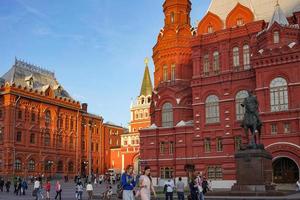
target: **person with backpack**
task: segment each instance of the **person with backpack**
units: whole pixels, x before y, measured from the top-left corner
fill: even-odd
[[[173,200],[173,196],[174,184],[172,180],[170,179],[169,178],[167,182],[165,182],[165,193],[166,191],[165,195],[165,199],[168,200],[168,199]]]
[[[123,200],[134,200],[134,197],[133,190],[135,187],[136,183],[133,176],[133,167],[132,165],[128,165],[125,172],[122,174],[121,183],[123,191]]]

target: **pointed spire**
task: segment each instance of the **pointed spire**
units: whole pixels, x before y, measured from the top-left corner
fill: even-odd
[[[152,84],[149,71],[148,65],[149,59],[147,58],[145,58],[145,67],[143,80],[140,92],[140,96],[142,95],[147,96],[152,94]]]
[[[281,25],[289,25],[289,23],[284,13],[280,7],[278,0],[277,1],[277,3],[275,7],[275,10],[267,28],[268,29],[270,29],[272,25],[276,22]]]

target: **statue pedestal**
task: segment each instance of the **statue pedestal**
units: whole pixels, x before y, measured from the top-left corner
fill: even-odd
[[[238,151],[235,155],[237,171],[236,172],[237,179],[237,183],[232,186],[232,191],[243,191],[260,192],[264,192],[276,189],[271,185],[272,181],[272,155],[263,148],[258,149],[249,149]]]

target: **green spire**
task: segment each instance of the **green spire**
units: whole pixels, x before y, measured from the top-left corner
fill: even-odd
[[[149,60],[147,57],[145,60],[145,66],[146,64],[145,68],[143,80],[140,93],[140,97],[142,95],[147,96],[152,94],[152,84],[149,71],[148,64]]]

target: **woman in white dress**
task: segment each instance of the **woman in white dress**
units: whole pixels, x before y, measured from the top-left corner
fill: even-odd
[[[140,190],[140,194],[141,200],[150,200],[151,196],[151,190],[153,193],[155,198],[157,197],[156,194],[155,190],[153,186],[152,179],[150,175],[150,167],[148,166],[146,166],[144,170],[144,175],[141,176],[139,180]]]

